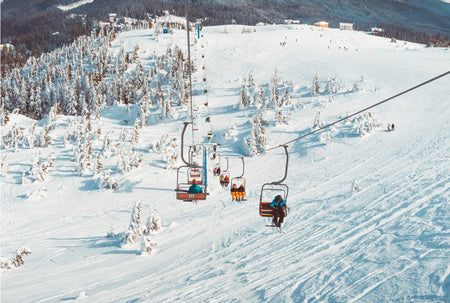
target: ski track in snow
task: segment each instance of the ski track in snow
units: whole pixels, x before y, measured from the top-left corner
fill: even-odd
[[[279,150],[246,159],[247,202],[231,202],[228,190],[220,189],[217,179],[208,174],[210,196],[206,202],[185,203],[174,200],[175,174],[162,169],[159,155],[151,155],[146,166],[124,176],[121,188],[116,192],[96,190],[92,180],[79,178],[73,168],[72,149],[59,145],[58,164],[50,180],[42,185],[30,185],[31,190],[47,187],[47,197],[33,201],[25,198],[24,190],[10,179],[20,180],[19,162],[28,167],[31,161],[24,153],[17,153],[13,176],[1,181],[7,188],[2,190],[2,257],[20,243],[32,246],[33,254],[24,258],[26,266],[12,271],[2,271],[2,300],[13,302],[54,302],[75,300],[84,290],[87,295],[82,301],[92,302],[313,302],[446,301],[450,292],[448,285],[450,256],[449,209],[450,178],[449,155],[449,90],[446,79],[373,111],[380,120],[397,123],[395,132],[388,133],[379,128],[364,137],[349,135],[346,127],[338,126],[331,143],[327,145],[319,142],[319,134],[291,145],[287,183],[290,188],[288,204],[291,210],[285,220],[282,233],[265,225],[268,219],[258,216],[259,186],[282,175],[284,156]],[[197,78],[207,75],[211,115],[218,134],[223,134],[232,120],[239,123],[234,131],[242,138],[250,125],[245,123],[255,113],[251,110],[236,110],[242,78],[252,72],[258,85],[267,85],[276,66],[281,78],[291,79],[302,88],[297,95],[310,85],[313,74],[341,77],[343,82],[352,83],[364,74],[366,90],[355,96],[347,92],[336,95],[336,104],[318,105],[311,101],[294,114],[298,125],[268,128],[273,146],[294,138],[310,126],[317,111],[329,122],[344,114],[423,81],[448,62],[448,53],[411,44],[411,49],[360,33],[317,29],[307,26],[292,27],[278,26],[259,28],[253,33],[241,34],[242,26],[226,26],[228,34],[221,33],[225,26],[205,28],[204,47],[193,51],[194,61],[208,67],[195,73]],[[126,231],[132,205],[142,199],[145,212],[156,210],[163,220],[164,228],[153,236],[158,244],[151,256],[141,256],[138,247],[120,247],[120,238],[105,238],[105,234],[112,226],[116,232]],[[176,43],[184,50],[186,41],[182,31],[156,40],[143,30],[119,35],[130,52],[139,40],[141,52],[164,51],[166,46]],[[180,134],[180,121],[149,126],[149,132]],[[120,110],[112,111],[103,123],[119,132],[121,119]],[[220,138],[225,142],[218,151],[230,155],[241,155],[238,143]],[[233,175],[241,170],[237,160],[229,156]],[[430,59],[421,65],[411,66],[410,61]],[[350,191],[355,179],[361,188],[356,192]],[[399,66],[388,73],[384,70],[394,62]],[[336,46],[349,46],[351,56]],[[383,92],[368,91],[377,85],[381,86]],[[194,89],[201,91],[201,84],[194,84]],[[195,96],[193,100],[199,104],[202,98]],[[285,48],[278,44],[287,38]],[[118,40],[112,48],[118,52]],[[303,95],[302,100],[313,99]]]

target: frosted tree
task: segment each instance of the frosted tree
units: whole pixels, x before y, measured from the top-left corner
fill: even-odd
[[[139,58],[139,45],[136,45],[134,48],[132,58],[132,59],[135,63]]]
[[[289,112],[288,111],[286,115],[283,114],[281,110],[279,110],[277,111],[276,120],[276,125],[283,125],[281,124],[289,125],[291,118],[291,113]]]
[[[318,111],[315,118],[314,122],[313,129],[317,129],[323,127],[323,123],[320,120],[320,111]]]
[[[242,84],[241,91],[240,106],[241,108],[245,108],[249,106],[250,102],[249,97],[249,93],[248,88],[246,84],[244,84],[243,86]]]
[[[249,73],[248,78],[248,80],[247,84],[248,82],[248,87],[255,87],[255,84],[254,79],[252,73]]]
[[[117,169],[118,172],[124,174],[122,173],[127,173],[131,171],[131,168],[128,157],[127,158],[124,151],[121,151],[118,156],[119,157]]]
[[[329,100],[327,100],[331,103],[335,101],[335,99],[332,91],[330,91],[329,94]]]
[[[120,141],[125,142],[127,141],[127,130],[123,127],[121,131],[120,137]]]
[[[149,236],[145,236],[142,238],[141,247],[141,254],[146,254],[150,255],[152,252],[155,246],[157,246],[157,242],[150,237]]]
[[[141,225],[141,207],[142,209],[141,201],[137,201],[132,211],[130,223],[128,229],[124,234],[122,239],[122,243],[126,245],[134,244],[138,238],[142,236],[145,230],[145,226]]]
[[[279,82],[279,78],[277,74],[277,70],[275,70],[275,72],[272,76],[271,80],[269,84],[270,93],[271,95],[270,100],[271,104],[275,107],[279,107],[279,101],[280,103],[279,96],[279,90],[278,86]]]
[[[161,219],[157,213],[152,211],[150,215],[147,220],[146,227],[146,234],[150,233],[154,233],[159,231],[162,227],[162,223]]]
[[[252,130],[249,137],[245,137],[243,147],[249,156],[253,156],[264,151],[268,145],[268,141],[265,135],[264,122],[262,118],[262,114],[261,113],[252,117]]]
[[[24,265],[23,257],[32,253],[31,249],[27,246],[22,246],[21,248],[17,249],[15,256],[10,260],[6,258],[2,258],[1,261],[1,268],[8,269],[10,269],[14,267],[19,267],[23,265]]]
[[[248,156],[254,156],[258,154],[258,148],[257,146],[255,132],[256,134],[255,125],[252,125],[252,132],[250,136],[245,138],[244,139],[243,148],[245,152]]]
[[[6,103],[2,97],[1,104],[2,102],[0,109],[0,124],[1,126],[5,126],[9,121],[9,115],[8,111],[6,107]]]
[[[98,184],[99,189],[112,189],[114,190],[119,188],[119,184],[117,180],[111,176],[112,172],[109,168],[108,170],[101,172],[100,176],[97,178]]]
[[[141,153],[134,153],[131,155],[133,155],[132,159],[130,163],[130,167],[132,167],[139,168],[141,165],[143,161],[143,154]]]
[[[101,157],[100,153],[97,153],[95,159],[95,165],[94,170],[95,168],[94,172],[95,176],[99,176],[101,172],[101,170],[103,166],[101,162]]]
[[[359,185],[356,179],[353,183],[352,190],[353,193],[358,192],[360,190]]]
[[[136,119],[135,122],[133,134],[132,138],[132,142],[135,143],[139,143],[139,130],[140,120],[138,119]]]
[[[3,154],[0,160],[0,167],[2,175],[3,176],[7,175],[10,171],[9,170],[9,162],[6,162],[6,154]]]
[[[318,80],[318,76],[316,74],[313,79],[312,88],[312,95],[316,96],[317,95],[320,93],[320,88]]]
[[[285,106],[283,107],[288,107],[292,106],[292,104],[291,97],[287,88],[286,88],[284,92],[283,97],[281,99],[280,103],[278,107]]]
[[[255,106],[258,110],[263,106],[265,99],[264,101],[265,96],[265,92],[263,88],[261,87],[256,94],[254,99],[255,101]]]

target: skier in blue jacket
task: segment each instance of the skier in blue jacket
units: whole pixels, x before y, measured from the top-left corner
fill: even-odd
[[[190,193],[203,193],[203,189],[198,185],[196,180],[194,179],[192,183],[193,183],[190,187],[188,191]]]
[[[272,209],[272,213],[274,225],[280,228],[286,214],[286,201],[280,196],[282,195],[277,195],[271,203],[270,206]]]

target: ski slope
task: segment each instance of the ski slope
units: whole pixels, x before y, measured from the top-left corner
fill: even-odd
[[[144,165],[126,174],[117,175],[120,185],[118,190],[99,190],[92,176],[78,176],[74,163],[72,146],[64,146],[62,138],[73,117],[59,117],[59,127],[52,131],[53,144],[40,152],[44,159],[53,151],[56,155],[55,167],[46,181],[21,184],[23,171],[30,167],[36,150],[0,150],[9,164],[9,172],[1,171],[1,257],[11,258],[19,247],[26,245],[32,250],[21,267],[1,271],[1,302],[397,302],[450,302],[450,164],[450,88],[447,76],[371,110],[380,126],[363,136],[357,136],[348,120],[332,128],[329,143],[322,139],[329,129],[289,144],[289,167],[285,182],[289,187],[288,205],[290,209],[281,233],[265,226],[269,221],[258,214],[261,184],[281,179],[284,173],[285,155],[281,147],[253,157],[245,157],[245,176],[247,183],[247,202],[231,202],[229,190],[222,189],[211,171],[214,161],[208,163],[209,199],[195,204],[175,200],[176,172],[165,169],[164,155],[147,150],[148,144],[161,138],[163,134],[179,138],[188,113],[182,112],[174,119],[151,124],[141,131],[139,146],[144,155]],[[191,54],[196,67],[195,78],[207,77],[208,96],[195,95],[192,100],[199,108],[197,142],[210,130],[204,118],[210,115],[215,142],[220,143],[218,154],[229,159],[231,176],[240,175],[243,138],[251,132],[250,121],[257,109],[239,107],[242,78],[252,74],[256,85],[266,87],[275,71],[282,80],[293,82],[292,103],[303,103],[303,108],[292,107],[290,125],[269,124],[265,129],[271,148],[310,132],[318,111],[322,122],[327,124],[450,70],[449,49],[429,49],[422,45],[370,36],[362,32],[321,29],[306,25],[275,25],[259,27],[229,25],[202,28],[202,37],[196,41],[193,32]],[[121,40],[129,53],[138,44],[143,65],[150,66],[152,52],[161,53],[175,43],[186,52],[186,31],[156,36],[152,29],[120,33],[110,50],[118,52]],[[163,228],[151,237],[158,243],[151,255],[141,253],[140,245],[122,246],[119,237],[107,237],[108,232],[118,235],[128,229],[132,208],[138,200],[142,202],[144,218],[151,212],[159,214]],[[137,109],[128,113],[123,105],[105,109],[96,125],[105,133],[113,129],[117,135],[127,119],[135,120]],[[334,77],[342,87],[331,103],[327,94],[312,96],[310,92],[314,76],[318,76],[322,88],[327,79]],[[14,122],[27,127],[34,122],[20,115],[11,115],[11,122],[1,130],[4,135]],[[204,83],[193,82],[193,91],[203,91]],[[395,132],[386,132],[387,123],[395,123]],[[269,109],[265,116],[273,122],[275,114]],[[355,81],[362,90],[352,91]],[[353,191],[355,180],[359,188]],[[206,97],[208,107],[203,106]]]

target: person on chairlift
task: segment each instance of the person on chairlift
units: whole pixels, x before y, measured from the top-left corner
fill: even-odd
[[[280,228],[285,216],[286,216],[286,201],[280,196],[282,195],[277,195],[271,203],[270,206],[272,209],[273,222],[275,226]]]
[[[245,199],[245,189],[243,184],[242,183],[238,189],[237,188],[238,194],[239,195],[237,195],[240,201],[241,200]]]
[[[203,193],[203,189],[197,184],[197,180],[195,179],[191,182],[193,183],[190,187],[188,191],[190,193]]]

